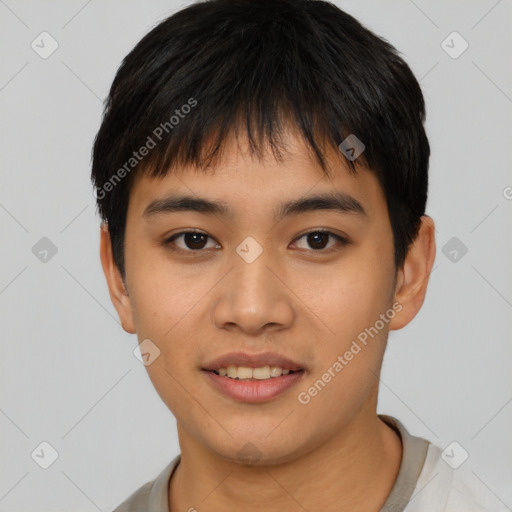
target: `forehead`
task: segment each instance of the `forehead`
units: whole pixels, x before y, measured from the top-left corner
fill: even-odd
[[[324,172],[309,147],[296,132],[288,131],[283,137],[284,147],[281,151],[281,159],[277,159],[269,146],[260,158],[250,152],[247,142],[230,137],[223,146],[221,155],[211,168],[201,169],[191,165],[172,168],[164,177],[152,177],[147,173],[142,173],[135,179],[131,190],[128,210],[141,218],[160,201],[176,196],[212,200],[220,204],[224,210],[206,213],[223,213],[227,218],[245,210],[253,216],[269,212],[274,216],[284,213],[283,204],[288,200],[329,194],[343,200],[347,209],[357,210],[359,205],[366,216],[376,215],[386,208],[386,201],[375,173],[366,168],[356,164],[357,173],[350,170],[343,154],[327,149],[325,153],[328,175]]]

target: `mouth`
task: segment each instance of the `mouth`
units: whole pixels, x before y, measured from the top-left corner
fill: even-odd
[[[232,353],[220,357],[203,367],[202,372],[214,390],[238,402],[249,403],[260,403],[275,399],[297,384],[305,376],[306,368],[285,357],[270,353],[251,355],[243,353]]]
[[[233,352],[218,357],[212,361],[203,366],[203,370],[216,372],[220,375],[232,378],[261,378],[267,378],[307,369],[304,365],[298,363],[284,356],[271,352],[265,352],[257,354],[253,354],[241,352]],[[267,374],[270,370],[270,375]]]
[[[204,370],[214,373],[219,376],[228,378],[228,379],[248,381],[256,381],[273,379],[304,371],[300,369],[293,370],[276,366],[270,366],[266,365],[261,367],[254,367],[230,365],[225,368],[221,368],[214,370]]]

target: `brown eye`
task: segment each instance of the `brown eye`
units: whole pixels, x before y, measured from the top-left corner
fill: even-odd
[[[328,244],[329,240],[329,235],[325,233],[321,232],[317,232],[315,233],[311,233],[307,235],[307,244],[314,249],[324,249],[327,244]]]
[[[348,240],[334,233],[327,231],[319,230],[315,231],[312,231],[304,234],[296,240],[305,239],[307,247],[298,247],[304,249],[312,249],[318,252],[330,252],[333,245],[337,243],[343,246],[348,244]],[[334,239],[334,244],[328,245],[330,237]]]
[[[183,239],[186,246],[190,249],[201,249],[205,246],[208,236],[201,233],[187,233],[183,235]]]
[[[213,248],[221,247],[214,243],[213,239],[208,235],[206,233],[194,231],[189,231],[187,232],[182,232],[174,235],[165,241],[165,245],[174,248],[171,246],[176,246],[177,250],[181,250],[187,252],[199,251],[205,248],[209,239],[211,239],[213,243]],[[181,239],[180,244],[175,242]]]

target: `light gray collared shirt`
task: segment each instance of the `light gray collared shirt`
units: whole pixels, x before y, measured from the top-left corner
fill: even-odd
[[[398,420],[388,415],[379,415],[380,418],[393,428],[400,436],[403,448],[400,468],[394,485],[380,512],[403,512],[413,493],[425,462],[430,442],[422,438],[412,436]],[[138,489],[112,512],[169,512],[168,495],[169,481],[180,460],[181,455],[177,455],[161,472],[154,480],[148,482]]]

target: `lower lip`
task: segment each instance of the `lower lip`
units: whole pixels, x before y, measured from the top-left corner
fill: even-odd
[[[261,380],[238,380],[219,375],[214,372],[203,370],[203,372],[215,388],[231,398],[238,401],[248,403],[261,403],[275,398],[297,384],[304,374],[304,370],[277,377]]]

